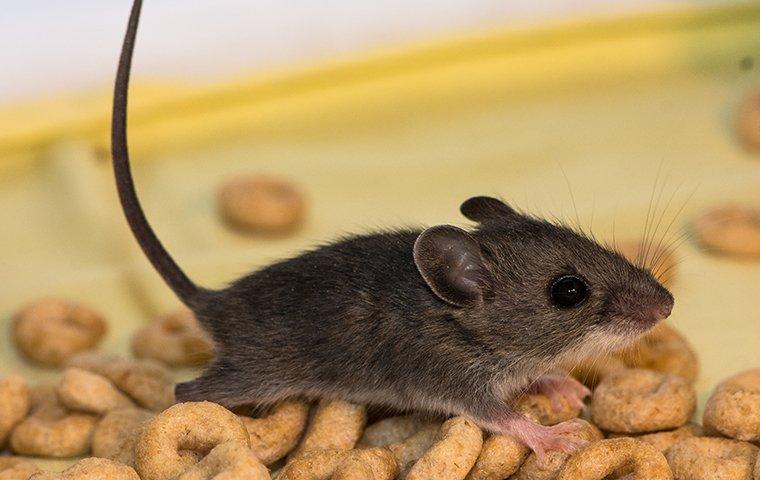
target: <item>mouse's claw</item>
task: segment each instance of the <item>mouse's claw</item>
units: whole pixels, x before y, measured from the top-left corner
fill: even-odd
[[[583,399],[592,394],[590,390],[572,377],[554,374],[550,374],[539,377],[530,388],[530,393],[539,393],[545,395],[550,399],[553,410],[557,412],[562,410],[562,399],[564,398],[572,408],[579,409],[584,407]]]

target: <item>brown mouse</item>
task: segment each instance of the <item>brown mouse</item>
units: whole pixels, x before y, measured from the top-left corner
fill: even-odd
[[[127,94],[130,66],[141,3],[135,0],[126,33],[115,86],[112,131],[113,164],[121,202],[131,229],[149,260],[178,297],[191,309],[216,343],[217,358],[198,379],[176,385],[177,401],[209,400],[230,407],[246,404],[270,404],[294,396],[338,398],[388,407],[467,416],[489,431],[513,435],[541,455],[546,449],[573,450],[579,444],[557,435],[573,428],[565,423],[550,427],[538,425],[517,414],[512,407],[513,399],[529,388],[563,396],[578,404],[589,391],[573,380],[544,375],[566,361],[626,345],[671,313],[674,297],[647,271],[572,229],[521,213],[496,198],[474,197],[462,203],[461,214],[478,224],[470,231],[448,225],[347,237],[242,277],[220,291],[201,288],[190,280],[164,249],[145,218],[136,195],[130,171],[126,134]]]

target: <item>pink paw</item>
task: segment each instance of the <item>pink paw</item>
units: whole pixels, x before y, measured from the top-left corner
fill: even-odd
[[[546,465],[546,451],[559,451],[571,454],[588,444],[587,440],[563,435],[576,432],[582,428],[581,424],[570,421],[564,422],[551,426],[544,426],[520,416],[511,417],[503,423],[504,433],[512,436],[522,442],[535,453],[539,466]]]
[[[583,402],[584,398],[590,395],[591,391],[572,377],[554,374],[549,374],[540,377],[534,382],[529,391],[532,393],[539,393],[547,396],[551,400],[552,407],[555,412],[562,410],[562,399],[564,398],[572,408],[578,409],[583,408],[584,404]]]

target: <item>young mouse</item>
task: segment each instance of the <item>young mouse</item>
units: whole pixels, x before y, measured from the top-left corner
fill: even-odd
[[[461,204],[462,215],[478,223],[471,231],[445,225],[348,237],[242,277],[220,291],[202,288],[193,283],[172,259],[153,232],[139,204],[130,171],[126,134],[128,80],[141,3],[134,1],[115,83],[112,131],[112,155],[117,186],[124,213],[141,248],[166,283],[193,312],[215,341],[217,358],[198,379],[176,385],[177,401],[210,400],[229,407],[245,404],[270,404],[294,396],[337,398],[398,408],[467,416],[489,431],[515,436],[541,456],[548,449],[574,450],[579,443],[558,435],[574,428],[569,423],[543,427],[514,412],[513,399],[530,389],[579,404],[589,391],[574,380],[548,373],[564,362],[628,344],[670,314],[674,298],[649,272],[569,228],[520,213],[496,198],[474,197]]]

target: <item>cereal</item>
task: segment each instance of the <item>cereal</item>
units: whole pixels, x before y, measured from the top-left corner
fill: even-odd
[[[179,480],[211,480],[215,479],[234,480],[269,480],[270,476],[267,469],[245,445],[235,441],[231,441],[217,445],[204,458],[175,478]]]
[[[279,480],[328,480],[332,475],[340,464],[349,454],[351,450],[316,450],[314,451],[306,452],[293,459],[284,467],[276,478]]]
[[[98,424],[93,434],[92,445],[92,454],[97,457],[107,458],[133,467],[135,466],[135,447],[143,426],[155,415],[150,411],[134,408],[113,410],[106,414]]]
[[[439,479],[443,480],[452,479],[464,479],[469,471],[475,463],[481,450],[483,442],[483,435],[481,430],[470,421],[462,417],[453,417],[445,422],[441,427],[435,442],[429,450],[416,462],[407,475],[407,480]]]
[[[617,371],[604,378],[593,392],[591,408],[593,422],[601,428],[608,431],[627,433],[642,433],[676,428],[688,422],[695,409],[696,403],[696,394],[691,386],[681,377],[639,369]]]
[[[39,472],[31,476],[29,480],[80,480],[84,479],[91,480],[141,480],[133,468],[110,460],[92,457],[84,459],[78,462],[71,467],[60,473],[44,472]]]
[[[84,352],[74,357],[67,363],[67,367],[74,367],[86,370],[106,377],[120,390],[126,394],[140,406],[155,411],[161,411],[174,403],[174,384],[170,372],[161,364],[151,360],[127,360],[97,352]]]
[[[725,436],[740,440],[751,441],[760,441],[760,368],[743,372],[726,379],[718,385],[706,403],[703,418],[705,427],[716,431]]]
[[[422,420],[415,416],[396,416],[383,419],[368,426],[364,431],[359,443],[360,446],[383,446],[402,441],[414,434],[423,424]]]
[[[677,259],[674,250],[663,246],[646,245],[640,241],[627,241],[615,245],[617,251],[634,264],[642,264],[651,268],[652,275],[668,287],[671,283],[675,276],[675,270],[677,263]]]
[[[660,323],[634,345],[618,354],[628,367],[649,369],[663,373],[678,375],[684,378],[691,383],[695,382],[698,372],[698,361],[693,349],[683,336],[675,329],[666,323]]]
[[[0,379],[0,450],[3,447],[8,436],[15,426],[24,419],[28,412],[30,407],[30,393],[26,382],[23,377],[16,375],[11,375],[4,378]]]
[[[137,358],[145,358],[154,360],[172,367],[191,366],[203,365],[213,358],[213,346],[210,338],[200,327],[191,310],[182,309],[175,312],[162,316],[136,332],[132,340],[131,346],[133,355]]]
[[[543,425],[554,425],[561,422],[575,418],[579,415],[581,408],[575,408],[563,397],[561,400],[561,410],[554,410],[551,400],[546,395],[540,394],[524,394],[516,402],[515,409],[529,418]]]
[[[40,299],[24,307],[14,316],[12,330],[15,345],[24,356],[35,363],[47,366],[59,366],[76,353],[93,348],[101,341],[107,331],[107,326],[102,315],[88,307],[67,301],[52,299]]]
[[[710,251],[737,256],[760,256],[760,209],[737,205],[724,205],[706,211],[693,222],[692,229],[697,241],[705,248]]]
[[[175,405],[162,412],[145,425],[136,445],[136,468],[143,480],[170,480],[188,469],[214,447],[225,442],[233,441],[245,446],[250,447],[249,436],[245,428],[236,415],[217,404],[206,402],[189,402]]]
[[[616,471],[627,466],[633,467],[633,478],[651,480],[669,480],[673,477],[663,454],[651,445],[629,438],[616,438],[598,441],[590,444],[574,454],[568,459],[556,478],[558,480],[603,480]]]
[[[710,437],[684,439],[671,447],[667,454],[667,459],[676,479],[693,480],[705,479],[728,480],[752,480],[754,464],[758,455],[758,448],[748,443],[734,440]]]
[[[691,423],[673,430],[640,435],[633,437],[638,440],[652,445],[665,455],[672,445],[684,439],[689,438],[699,437],[703,435],[702,428],[696,424]],[[611,434],[611,438],[626,436],[625,434]]]
[[[565,366],[569,368],[571,375],[590,389],[594,389],[603,378],[617,371],[627,368],[624,362],[620,359],[614,356],[609,355],[604,357],[598,356],[592,356],[584,358],[569,365]]]
[[[72,410],[101,415],[116,408],[133,407],[133,402],[116,388],[109,380],[102,376],[77,368],[67,368],[64,372],[61,380],[57,388],[57,394],[60,401],[64,406]]]
[[[10,440],[11,449],[17,454],[62,458],[67,458],[85,454],[90,450],[92,433],[97,422],[97,417],[85,414],[72,412],[60,404],[53,390],[45,388],[33,401],[31,414],[24,420],[16,426],[11,435]]]
[[[26,480],[39,469],[32,461],[19,457],[0,456],[0,480]]]
[[[424,425],[415,433],[404,440],[387,446],[396,459],[400,471],[399,478],[405,479],[408,473],[417,461],[420,458],[425,454],[435,441],[441,425],[437,423],[430,423]]]
[[[333,480],[393,480],[399,473],[397,462],[393,454],[387,448],[377,447],[368,449],[352,450],[349,454],[337,467],[331,478]]]
[[[292,185],[284,181],[264,176],[244,176],[231,179],[222,184],[218,192],[218,204],[221,215],[227,223],[244,231],[257,232],[278,233],[292,230],[301,223],[305,213],[305,201],[301,193]]]
[[[266,465],[270,465],[283,457],[296,446],[308,420],[309,406],[304,400],[289,400],[276,405],[272,412],[266,416],[261,418],[240,417],[250,437],[251,448],[258,459]]]
[[[349,450],[353,448],[361,436],[362,430],[366,421],[366,407],[338,400],[322,400],[317,407],[310,424],[297,450],[290,456],[293,458],[304,453],[319,450]]]
[[[546,480],[555,478],[557,474],[571,455],[560,450],[546,451],[546,454],[541,462],[535,453],[530,453],[527,458],[517,472],[512,478],[515,480]],[[579,426],[578,430],[569,433],[561,434],[564,436],[575,438],[591,442],[600,440],[604,438],[602,433],[592,424],[581,419],[569,420]]]
[[[737,116],[737,130],[740,138],[745,145],[751,149],[760,150],[760,90],[756,90],[748,93],[742,101]]]
[[[466,480],[502,480],[515,473],[522,464],[529,453],[529,448],[510,436],[492,434],[485,440],[481,451],[474,466],[467,475]]]

